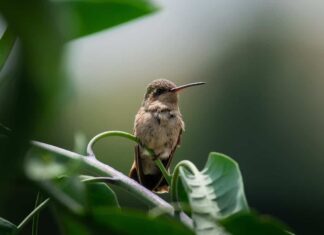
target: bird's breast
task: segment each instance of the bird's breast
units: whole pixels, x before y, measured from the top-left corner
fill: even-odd
[[[176,125],[177,120],[175,119],[176,115],[176,112],[174,111],[163,111],[161,112],[154,112],[153,115],[154,118],[158,124],[167,128],[170,127],[174,127],[172,126]]]
[[[156,154],[161,154],[166,156],[164,157],[168,157],[175,146],[177,142],[181,129],[183,129],[183,123],[181,117],[180,111],[175,111],[165,110],[167,111],[144,112],[140,113],[136,116],[135,125],[135,134],[141,141],[145,146],[154,150]]]

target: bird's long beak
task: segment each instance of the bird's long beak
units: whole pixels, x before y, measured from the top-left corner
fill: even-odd
[[[179,91],[189,87],[201,85],[205,84],[205,82],[194,82],[196,83],[191,83],[179,86],[171,89],[170,91],[173,92],[179,92]]]

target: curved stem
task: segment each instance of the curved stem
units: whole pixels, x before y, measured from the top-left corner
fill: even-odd
[[[21,230],[33,217],[34,216],[42,209],[47,205],[50,200],[50,198],[48,198],[45,200],[40,204],[26,217],[24,219],[17,227],[18,230]]]
[[[123,137],[143,146],[151,156],[152,157],[156,156],[155,155],[154,151],[142,145],[137,137],[129,133],[121,131],[108,131],[100,133],[91,139],[87,146],[87,155],[92,157],[96,157],[95,156],[93,149],[95,143],[102,139],[106,137],[115,136]],[[159,158],[154,161],[157,166],[158,166],[166,180],[169,185],[171,185],[171,177],[167,170],[165,168],[163,164]]]
[[[154,161],[157,166],[158,166],[161,171],[162,174],[166,180],[169,186],[170,184],[171,186],[171,179],[172,177],[166,169],[160,159],[157,159]]]
[[[133,141],[138,144],[140,144],[140,142],[138,138],[131,134],[126,132],[120,131],[105,131],[107,132],[103,132],[97,135],[91,139],[87,146],[87,155],[91,156],[95,156],[94,152],[93,151],[93,147],[96,142],[106,137],[113,136],[117,136],[129,139],[129,140]],[[154,155],[153,151],[149,149],[146,150],[148,150],[150,154]]]
[[[181,167],[183,167],[190,171],[193,175],[199,174],[199,171],[193,163],[187,160],[182,160],[184,161],[181,161],[175,166],[172,177],[171,184],[171,198],[172,202],[176,203],[177,199],[178,192],[177,189],[179,175],[179,171]],[[180,209],[176,206],[176,210],[178,210]],[[176,204],[175,205],[179,205],[177,204]]]

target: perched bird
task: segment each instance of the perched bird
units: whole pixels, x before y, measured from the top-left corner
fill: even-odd
[[[181,135],[185,128],[185,125],[180,112],[178,104],[178,92],[188,87],[205,84],[202,82],[192,83],[177,87],[173,82],[165,79],[159,79],[151,82],[148,86],[141,106],[135,117],[134,128],[134,134],[139,139],[141,144],[135,146],[135,159],[130,171],[129,176],[147,188],[155,192],[160,193],[168,192],[169,187],[160,170],[155,164],[154,160],[143,147],[144,146],[154,151],[156,157],[160,159],[166,168],[168,170],[175,151],[180,142]]]

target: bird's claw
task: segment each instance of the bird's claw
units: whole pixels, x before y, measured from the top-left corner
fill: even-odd
[[[159,155],[154,154],[152,157],[153,162],[154,161],[158,159],[159,159]]]

